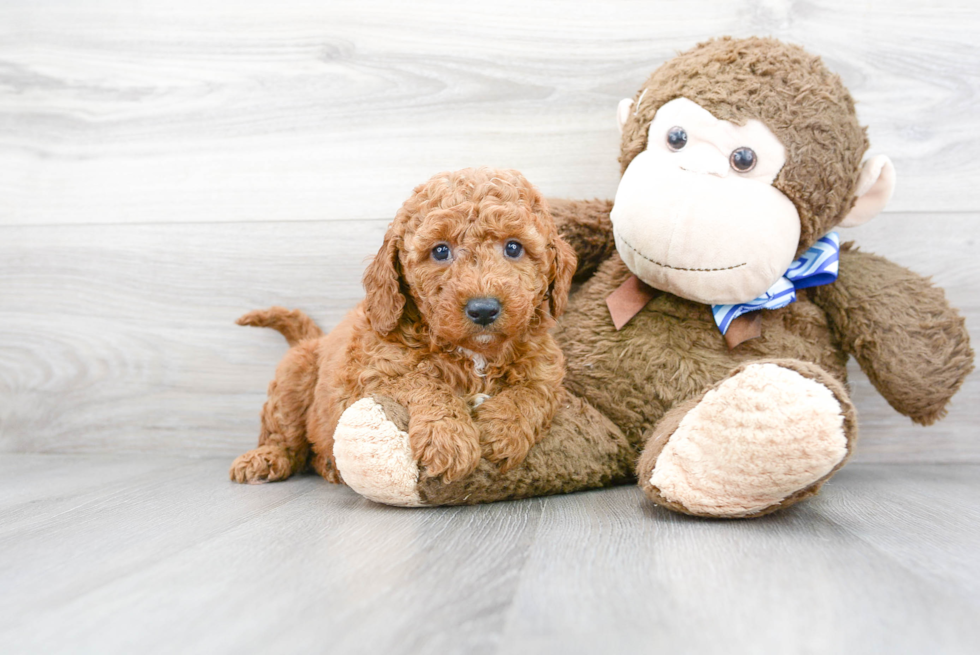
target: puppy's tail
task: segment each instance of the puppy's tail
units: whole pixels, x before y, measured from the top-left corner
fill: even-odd
[[[294,346],[304,340],[317,338],[323,336],[323,332],[310,317],[300,310],[288,310],[282,307],[275,306],[265,310],[256,310],[248,313],[239,318],[236,323],[244,326],[267,327],[277,330],[285,337],[290,346]]]

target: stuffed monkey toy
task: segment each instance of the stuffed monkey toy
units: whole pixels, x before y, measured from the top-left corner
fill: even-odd
[[[886,156],[861,161],[869,144],[848,91],[817,57],[775,39],[722,39],[706,42],[660,66],[633,98],[619,103],[622,178],[614,201],[553,201],[552,211],[563,235],[577,252],[580,286],[555,332],[567,360],[566,397],[548,432],[519,467],[504,472],[485,460],[470,477],[449,483],[419,467],[408,446],[406,414],[385,398],[363,398],[345,412],[335,436],[336,466],[347,485],[368,498],[409,506],[465,504],[567,492],[636,480],[651,501],[675,511],[706,517],[757,517],[814,495],[852,454],[857,434],[857,415],[847,392],[845,364],[853,356],[892,408],[925,426],[939,419],[973,365],[964,321],[928,279],[840,240],[834,228],[859,225],[877,215],[893,193],[894,169]]]

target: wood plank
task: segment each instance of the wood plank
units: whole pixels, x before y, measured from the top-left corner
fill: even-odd
[[[0,534],[15,528],[23,522],[33,523],[41,519],[47,519],[75,506],[76,499],[97,490],[103,493],[108,485],[131,485],[133,481],[173,467],[175,456],[154,458],[140,457],[135,458],[122,454],[102,454],[93,457],[62,455],[29,455],[4,453],[0,457]]]
[[[654,645],[658,652],[752,652],[759,653],[866,652],[871,653],[972,652],[979,634],[975,619],[980,599],[968,579],[960,578],[955,588],[920,576],[916,567],[944,554],[920,543],[936,543],[944,535],[965,535],[975,551],[979,541],[975,526],[953,525],[918,512],[903,524],[914,566],[896,562],[863,539],[859,520],[856,534],[842,528],[824,512],[821,499],[756,521],[704,521],[653,508],[635,488],[622,489],[549,499],[508,620],[501,652],[644,652]],[[873,513],[889,487],[870,496],[852,492],[848,509],[860,504],[862,514]],[[921,473],[918,467],[881,467],[898,484]],[[839,494],[847,494],[850,482],[869,467],[856,467],[837,484]],[[933,494],[946,498],[956,493],[937,481]],[[970,485],[976,487],[975,470]]]
[[[417,511],[374,505],[348,490],[311,476],[265,486],[237,486],[226,480],[224,461],[176,464],[172,477],[150,479],[122,493],[112,492],[81,507],[61,522],[29,531],[22,529],[2,540],[5,568],[18,573],[0,577],[0,634],[7,649],[41,652],[173,652],[204,653],[279,650],[286,644],[291,652],[439,652],[492,653],[540,513],[541,500],[481,507]]]
[[[975,38],[980,19],[973,0],[809,3],[763,0],[723,4],[702,0],[679,4],[616,1],[572,8],[555,0],[532,3],[510,0],[461,9],[449,1],[388,2],[283,0],[274,9],[259,1],[132,3],[105,0],[81,4],[64,1],[3,4],[0,16],[0,102],[0,224],[314,220],[391,217],[411,188],[437,171],[477,164],[518,168],[550,195],[580,198],[613,196],[618,177],[615,107],[620,98],[631,95],[653,69],[675,53],[711,36],[762,34],[804,44],[839,72],[859,102],[860,118],[869,125],[874,152],[888,152],[895,160],[900,184],[891,208],[897,211],[980,210],[978,143],[980,131],[980,46]]]
[[[35,474],[35,480],[63,486],[56,478],[66,475],[79,483],[95,474],[104,473],[98,484],[62,495],[50,495],[40,490],[31,500],[4,511],[0,540],[0,587],[6,591],[0,597],[0,634],[73,597],[89,593],[116,578],[136,573],[155,561],[179,553],[311,491],[320,480],[304,477],[289,485],[270,486],[258,495],[255,487],[236,485],[227,480],[225,461],[170,458],[163,467],[159,459],[151,463],[117,458],[94,467],[90,463],[98,460],[75,458],[73,471],[66,473],[47,469]],[[22,457],[6,457],[0,464],[0,470],[16,468]]]
[[[474,507],[412,510],[379,506],[311,476],[259,487],[229,484],[223,460],[14,455],[0,462],[0,476],[45,463],[36,481],[58,484],[56,466],[74,463],[76,480],[100,476],[102,483],[77,495],[75,505],[49,518],[65,499],[45,495],[43,483],[20,504],[23,517],[38,516],[0,534],[0,638],[7,653],[221,653],[261,651],[370,653],[624,652],[628,648],[658,651],[748,653],[766,652],[973,653],[980,634],[977,550],[980,545],[976,508],[980,486],[977,465],[853,465],[839,474],[819,497],[788,511],[753,521],[705,521],[656,509],[633,487]],[[137,480],[129,475],[165,461],[167,466]]]
[[[386,221],[340,221],[234,224],[0,227],[0,393],[0,451],[83,453],[146,452],[232,457],[254,446],[266,386],[287,346],[274,331],[238,328],[232,321],[247,310],[278,304],[305,309],[327,329],[363,296],[359,283],[364,262],[380,244]],[[972,246],[980,229],[979,214],[890,214],[844,236],[934,278],[966,315],[975,343],[980,343],[980,273]],[[980,379],[973,375],[953,402],[948,419],[928,428],[916,426],[892,410],[853,366],[853,390],[861,421],[858,461],[980,462]]]
[[[325,328],[330,328],[364,296],[359,284],[365,259],[379,247],[386,222],[362,222],[171,226],[5,228],[0,243],[0,312],[4,317],[0,331],[9,340],[0,344],[0,451],[62,452],[153,451],[231,456],[255,445],[266,387],[287,344],[275,331],[240,328],[233,321],[247,310],[279,304],[306,309]]]
[[[980,600],[980,559],[977,555],[980,542],[980,470],[977,466],[954,466],[948,465],[908,467],[900,465],[866,466],[859,465],[842,470],[821,492],[818,512],[916,574],[955,591],[966,601],[977,605]],[[921,530],[922,525],[932,526],[929,530]],[[910,540],[909,533],[918,534]]]

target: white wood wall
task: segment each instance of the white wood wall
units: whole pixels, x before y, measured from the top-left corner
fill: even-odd
[[[615,108],[662,61],[712,35],[771,35],[806,46],[842,75],[871,131],[872,153],[887,152],[896,164],[900,186],[886,215],[844,236],[934,278],[966,315],[976,344],[980,342],[980,110],[980,5],[975,0],[783,2],[779,0],[546,2],[500,0],[472,5],[454,1],[252,0],[136,2],[129,0],[8,0],[0,5],[0,452],[150,452],[232,456],[254,444],[265,387],[286,347],[279,334],[234,326],[234,318],[250,309],[277,304],[303,308],[329,328],[359,299],[363,261],[377,249],[387,223],[413,186],[438,171],[481,164],[519,168],[550,197],[612,197],[618,178]],[[890,409],[859,373],[852,382],[863,429],[858,458],[867,462],[980,462],[980,380],[971,377],[943,423],[920,429]]]

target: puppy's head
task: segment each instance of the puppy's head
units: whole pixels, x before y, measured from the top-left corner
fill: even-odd
[[[366,312],[373,329],[387,335],[402,322],[423,321],[435,337],[477,352],[492,352],[511,339],[522,339],[549,328],[564,309],[576,262],[574,252],[558,235],[543,196],[520,173],[511,170],[479,168],[442,173],[416,188],[397,214],[386,235],[381,249],[365,273]]]

